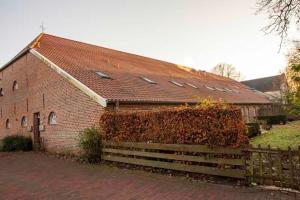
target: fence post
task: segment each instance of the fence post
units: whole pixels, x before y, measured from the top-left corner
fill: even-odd
[[[250,157],[250,151],[249,151],[247,147],[247,149],[245,148],[244,147],[242,153],[243,151],[244,166],[245,174],[246,182],[245,180],[245,185],[249,186],[251,184],[250,177],[249,178],[250,174],[252,176],[251,172],[251,168],[248,170],[247,166],[248,167],[247,161]],[[249,170],[249,174],[248,172]],[[250,146],[251,148],[251,145]],[[251,163],[250,164],[251,166]]]
[[[299,163],[298,170],[298,189],[300,192],[300,144],[298,147],[298,165]]]
[[[277,149],[279,153],[278,154],[279,159],[278,162],[278,171],[277,169],[278,173],[277,174],[279,178],[280,182],[280,187],[284,186],[283,185],[282,170],[282,155],[281,150],[282,149],[278,148]]]
[[[290,187],[294,187],[295,183],[294,185],[294,169],[293,162],[293,158],[291,150],[291,148],[289,145],[288,150],[289,159],[290,169]]]
[[[270,152],[268,152],[269,167],[269,175],[271,176],[271,180],[272,186],[274,184],[273,173],[273,162],[272,157],[270,149],[271,150],[270,144],[269,146],[268,144],[268,149]]]
[[[262,155],[261,150],[261,146],[259,143],[258,147],[259,151],[258,157],[259,155],[259,172],[260,182],[259,180],[260,184],[263,184],[263,168]]]
[[[253,147],[254,146],[250,145],[250,151],[248,151],[250,160],[250,173],[251,179],[248,180],[250,180],[250,184],[254,182],[254,165],[253,152],[251,150]]]

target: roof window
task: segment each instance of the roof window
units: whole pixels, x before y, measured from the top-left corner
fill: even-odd
[[[188,83],[186,83],[187,85],[196,89],[198,88],[198,87],[192,84]]]
[[[171,81],[170,82],[180,87],[183,87],[183,85],[173,80]]]
[[[232,92],[232,90],[226,87],[224,89],[230,92]]]
[[[217,90],[214,88],[209,86],[205,86],[206,88],[212,90]]]
[[[142,76],[140,78],[147,82],[151,84],[158,84],[156,82],[146,77]]]
[[[98,71],[95,73],[98,75],[102,78],[110,79],[112,78],[108,75],[102,72]]]
[[[214,88],[217,90],[223,92],[224,92],[226,91],[220,88],[216,87]]]

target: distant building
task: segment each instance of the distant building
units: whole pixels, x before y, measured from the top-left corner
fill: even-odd
[[[283,102],[283,91],[285,91],[287,87],[285,76],[284,74],[280,74],[280,75],[255,79],[244,81],[240,82],[243,84],[249,87],[254,90],[256,90],[265,94],[271,101],[278,102]]]

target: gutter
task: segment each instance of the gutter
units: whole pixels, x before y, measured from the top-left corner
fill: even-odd
[[[139,100],[134,101],[124,100],[109,100],[108,98],[107,103],[109,104],[113,104],[117,103],[122,104],[156,104],[191,104],[193,105],[198,103],[200,102],[187,102],[181,101],[183,102],[177,101],[153,101],[145,100],[137,101]],[[229,103],[227,104],[236,105],[271,105],[275,103],[270,102],[261,103],[257,102],[254,102],[256,103]]]

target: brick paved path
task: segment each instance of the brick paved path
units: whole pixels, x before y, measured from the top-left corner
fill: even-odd
[[[139,171],[120,169],[103,165],[86,165],[66,160],[61,160],[56,158],[48,157],[43,154],[37,153],[0,153],[0,199],[31,199],[106,199],[132,200],[139,199],[169,199],[174,200],[178,199],[182,200],[189,199],[223,199],[252,199],[300,199],[300,195],[293,194],[260,189],[240,187],[194,182],[177,177],[170,177],[162,175]]]

